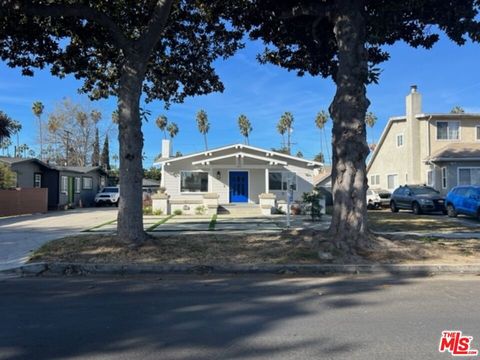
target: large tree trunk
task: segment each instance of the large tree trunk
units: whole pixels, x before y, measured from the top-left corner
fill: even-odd
[[[119,174],[121,199],[119,205],[117,232],[120,240],[139,245],[147,238],[143,228],[143,209],[142,186],[143,170],[142,161],[143,135],[141,130],[140,107],[140,100],[145,70],[145,66],[138,61],[130,60],[123,67],[118,90],[119,124],[119,157],[120,161]]]
[[[365,115],[369,104],[366,94],[366,85],[368,71],[367,52],[365,47],[366,33],[363,0],[339,0],[334,18],[334,32],[338,47],[338,69],[335,79],[337,90],[333,101],[329,109],[333,122],[333,140],[332,181],[334,202],[332,220],[329,231],[336,248],[351,254],[355,254],[357,250],[368,246],[368,240],[366,194],[367,183],[366,174],[366,158],[369,152],[366,137]]]

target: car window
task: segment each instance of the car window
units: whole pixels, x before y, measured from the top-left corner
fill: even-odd
[[[112,187],[108,188],[104,188],[102,191],[102,192],[107,193],[118,193],[118,188]]]
[[[440,193],[434,189],[430,187],[420,187],[418,188],[413,188],[411,189],[413,194],[418,195],[436,195]]]
[[[468,188],[462,187],[464,188],[457,188],[455,192],[456,195],[461,196],[465,196],[467,192]]]
[[[398,189],[394,191],[394,195],[403,195],[404,191],[404,188],[398,188]]]

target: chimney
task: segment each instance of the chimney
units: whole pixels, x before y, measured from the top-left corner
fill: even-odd
[[[162,142],[162,156],[160,156],[164,159],[167,159],[171,157],[171,141],[168,139],[163,139]]]
[[[407,95],[406,100],[406,113],[407,121],[410,121],[414,119],[416,115],[422,113],[422,99],[421,95],[417,90],[417,85],[412,85],[410,88],[410,93]]]

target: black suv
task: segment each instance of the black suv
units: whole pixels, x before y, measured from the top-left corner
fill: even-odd
[[[414,214],[420,214],[423,212],[441,212],[446,214],[445,203],[444,199],[437,190],[431,187],[419,185],[404,185],[406,186],[401,186],[394,191],[391,197],[390,206],[392,212],[397,212],[402,209],[412,210]]]

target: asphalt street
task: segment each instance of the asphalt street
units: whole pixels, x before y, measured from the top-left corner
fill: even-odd
[[[480,278],[473,276],[414,278],[402,278],[391,276],[369,277],[298,278],[265,276],[239,277],[194,276],[119,278],[97,277],[83,278],[4,278],[0,280],[0,359],[193,359],[197,360],[230,359],[370,359],[450,359],[451,355],[437,352],[442,330],[462,330],[464,334],[473,336],[473,348],[480,348],[480,316],[478,310],[480,294]]]

